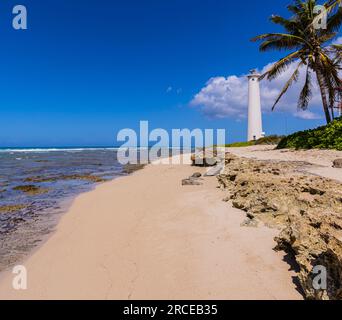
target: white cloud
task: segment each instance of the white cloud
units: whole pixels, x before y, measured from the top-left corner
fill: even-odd
[[[192,107],[199,107],[204,114],[212,118],[233,118],[237,119],[247,117],[248,93],[248,85],[247,74],[244,75],[233,75],[226,77],[217,77],[211,78],[201,90],[194,97],[190,104]],[[305,119],[315,119],[320,118],[321,110],[320,94],[316,82],[315,74],[312,74],[312,81],[314,85],[312,90],[313,94],[309,107],[310,111],[297,111],[297,103],[299,94],[304,84],[305,78],[305,68],[302,66],[298,82],[294,84],[282,98],[276,108],[277,111],[288,112],[297,117]],[[265,79],[261,83],[261,99],[263,112],[270,112],[275,101],[284,85],[294,71],[296,66],[295,64],[290,66],[287,70],[276,79],[271,82]],[[262,68],[261,73],[267,71],[272,64],[271,63]]]
[[[339,37],[332,43],[337,44],[342,44],[342,37]]]
[[[303,110],[295,113],[294,116],[302,119],[309,120],[321,119],[322,117],[319,115],[312,112],[308,110]]]
[[[212,118],[234,118],[237,120],[247,117],[248,95],[248,85],[247,74],[242,75],[231,75],[227,77],[220,76],[211,78],[201,90],[194,97],[190,103],[190,106],[199,107],[204,114]],[[302,66],[300,70],[300,75],[298,81],[292,85],[292,86],[282,98],[276,107],[276,111],[291,113],[295,117],[308,120],[319,119],[323,117],[322,105],[320,92],[315,74],[311,71],[312,81],[312,97],[309,105],[308,110],[298,110],[297,105],[299,95],[303,87],[305,81],[306,67]],[[292,63],[292,65],[276,79],[272,81],[264,80],[261,83],[261,100],[263,112],[270,112],[273,105],[280,93],[286,82],[292,75],[298,63]],[[274,63],[269,63],[260,70],[261,74],[265,73]],[[338,37],[331,44],[342,44],[342,37]]]

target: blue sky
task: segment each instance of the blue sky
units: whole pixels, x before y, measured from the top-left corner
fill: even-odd
[[[212,77],[242,76],[255,66],[260,69],[280,57],[279,53],[259,53],[257,45],[248,40],[259,33],[278,30],[267,20],[272,13],[286,14],[285,8],[290,0],[264,1],[192,0],[68,0],[20,1],[28,9],[28,30],[18,32],[12,28],[12,8],[18,1],[0,1],[0,34],[1,38],[0,67],[0,146],[78,146],[115,145],[116,132],[123,128],[137,128],[140,120],[149,120],[151,128],[226,128],[229,141],[246,140],[246,119],[228,116],[224,118],[220,115],[203,112],[203,107],[194,105],[194,98]],[[280,111],[272,114],[267,111],[264,116],[264,129],[267,134],[290,132],[323,124],[323,119],[302,119],[289,112]]]

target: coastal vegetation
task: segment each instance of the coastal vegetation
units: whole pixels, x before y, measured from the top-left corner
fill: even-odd
[[[342,92],[340,89],[342,86],[339,74],[341,69],[342,49],[342,45],[336,44],[332,44],[334,39],[338,33],[342,22],[342,9],[339,5],[339,1],[334,1],[330,0],[325,3],[322,12],[317,12],[318,4],[317,0],[295,0],[293,4],[289,5],[288,9],[293,16],[288,19],[278,15],[273,15],[269,20],[286,30],[282,33],[269,33],[260,35],[252,39],[252,41],[261,41],[260,50],[263,52],[271,50],[286,51],[293,51],[272,65],[268,71],[262,75],[261,79],[265,78],[271,81],[279,76],[295,63],[296,65],[295,70],[281,91],[272,108],[273,110],[290,87],[299,80],[300,71],[305,70],[305,80],[304,85],[298,99],[298,109],[306,110],[312,97],[312,74],[315,74],[320,91],[323,108],[327,123],[330,123],[334,118],[334,112],[335,100],[341,100],[342,96]]]
[[[319,127],[315,129],[297,132],[293,134],[283,138],[278,145],[277,149],[293,148],[294,149],[311,149],[315,148],[320,149],[331,149],[342,150],[342,117],[336,119],[328,125]]]
[[[239,142],[228,144],[227,143],[226,147],[245,147],[257,145],[277,145],[284,137],[285,136],[271,135],[259,139],[255,141]]]
[[[255,141],[255,145],[276,145],[281,141],[284,136],[272,135],[264,137],[263,137]]]
[[[229,144],[226,144],[225,147],[246,147],[255,145],[255,141],[247,141],[243,142],[237,142]]]

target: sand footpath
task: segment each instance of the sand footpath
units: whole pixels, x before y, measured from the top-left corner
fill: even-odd
[[[28,271],[28,290],[18,292],[12,288],[13,273],[2,273],[0,280],[0,299],[302,299],[292,279],[295,274],[284,260],[284,254],[272,250],[275,244],[273,238],[278,232],[267,228],[246,228],[239,226],[245,218],[245,213],[222,201],[224,193],[216,188],[217,178],[204,178],[202,186],[181,186],[181,180],[198,171],[187,165],[151,165],[129,176],[100,185],[93,191],[79,196],[57,226],[57,230],[44,245],[23,263]]]
[[[228,151],[240,157],[252,158],[259,160],[293,161],[300,161],[310,163],[308,167],[303,166],[303,171],[316,175],[342,182],[342,169],[332,167],[334,159],[342,159],[342,151],[332,150],[321,150],[317,149],[305,150],[292,150],[288,149],[280,150],[275,150],[274,146],[257,145],[243,148],[227,148]]]

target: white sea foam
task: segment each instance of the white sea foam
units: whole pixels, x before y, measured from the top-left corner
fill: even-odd
[[[86,147],[84,148],[0,148],[0,153],[12,153],[10,154],[19,153],[38,153],[59,152],[72,152],[93,151],[117,151],[122,148],[116,147]],[[148,150],[150,148],[148,147],[126,147],[122,149],[124,149]],[[180,147],[164,147],[167,149],[177,149],[181,150],[183,149]],[[186,148],[182,150],[188,150],[192,150]]]
[[[117,148],[111,148],[107,147],[109,148],[20,148],[22,149],[12,148],[0,149],[0,153],[37,153],[56,152],[74,152],[89,151],[104,150],[115,151],[119,149]]]

